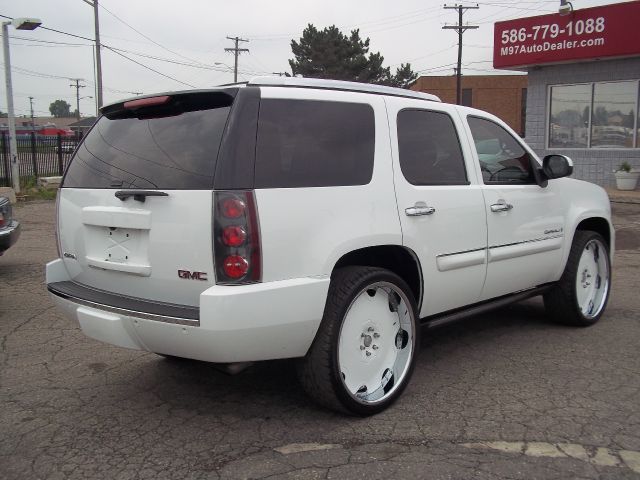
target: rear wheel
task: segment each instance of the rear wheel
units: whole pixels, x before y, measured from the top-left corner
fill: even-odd
[[[304,389],[318,403],[332,409],[356,415],[370,415],[384,410],[399,397],[410,379],[419,342],[416,317],[416,306],[410,289],[402,279],[388,270],[369,267],[345,267],[333,273],[323,320],[307,356],[299,364],[298,373]]]
[[[544,296],[546,310],[557,322],[568,325],[579,326],[589,326],[597,323],[605,308],[608,300],[610,287],[610,272],[609,249],[603,237],[594,231],[576,231],[565,270],[557,285],[547,292]]]

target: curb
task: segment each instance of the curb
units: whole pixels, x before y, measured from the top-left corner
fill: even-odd
[[[640,204],[640,191],[636,190],[626,191],[621,191],[610,188],[605,188],[606,191],[609,197],[611,203]]]

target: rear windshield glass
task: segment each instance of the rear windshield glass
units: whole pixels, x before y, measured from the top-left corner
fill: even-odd
[[[111,114],[112,119],[102,116],[79,147],[65,175],[64,186],[75,188],[132,188],[155,189],[211,189],[217,155],[230,107],[226,106],[204,110],[186,111],[177,115],[154,117],[150,115],[139,118],[122,118]]]
[[[375,125],[373,108],[367,104],[301,100],[263,99],[260,104],[255,172],[255,188],[282,188],[361,185],[369,183],[372,177],[375,146]]]

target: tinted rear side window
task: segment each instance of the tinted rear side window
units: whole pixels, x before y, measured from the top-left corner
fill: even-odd
[[[278,188],[362,185],[369,183],[372,177],[375,146],[375,121],[372,106],[365,104],[301,100],[263,99],[260,106],[255,171],[255,188]]]
[[[463,155],[455,127],[449,115],[444,113],[422,110],[403,110],[398,113],[397,121],[399,156],[402,173],[409,182],[414,185],[461,185],[468,184]]]
[[[79,188],[133,188],[156,189],[212,189],[214,168],[225,124],[230,110],[229,105],[216,108],[184,112],[174,116],[138,118],[124,118],[112,119],[102,116],[79,147],[65,175],[64,186]]]

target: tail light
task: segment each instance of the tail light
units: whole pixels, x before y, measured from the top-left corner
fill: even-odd
[[[0,197],[0,229],[11,223],[12,219],[12,207],[10,202],[8,198],[4,197]]]
[[[214,224],[213,236],[216,279],[216,284],[244,284],[261,282],[261,250],[257,208],[253,191],[214,192]]]

